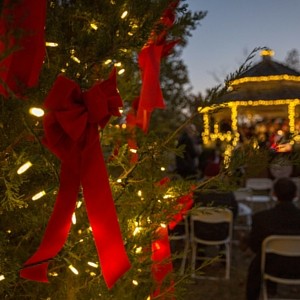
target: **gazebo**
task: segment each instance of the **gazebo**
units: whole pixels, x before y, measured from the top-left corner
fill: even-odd
[[[213,147],[217,141],[226,142],[229,146],[228,151],[236,146],[241,139],[247,137],[245,130],[254,130],[257,137],[268,130],[274,134],[292,136],[292,143],[300,141],[298,134],[300,131],[300,73],[289,67],[272,59],[274,52],[271,50],[263,50],[261,53],[262,60],[256,64],[230,83],[228,91],[225,95],[220,98],[218,104],[198,109],[203,116],[204,127],[202,137],[204,146],[209,147]]]

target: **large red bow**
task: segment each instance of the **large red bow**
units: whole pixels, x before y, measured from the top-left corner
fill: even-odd
[[[89,91],[82,92],[76,83],[62,76],[58,77],[45,102],[45,106],[49,111],[44,120],[45,136],[44,144],[61,159],[60,187],[53,213],[50,219],[40,247],[32,257],[25,263],[24,268],[21,272],[21,277],[38,281],[47,282],[47,269],[49,261],[60,251],[66,240],[71,224],[71,219],[75,207],[79,189],[82,184],[84,198],[86,202],[87,212],[100,261],[103,276],[106,283],[109,288],[131,267],[124,247],[116,212],[110,188],[104,160],[99,140],[98,125],[104,128],[111,115],[119,115],[118,108],[122,106],[122,101],[116,89],[116,76],[115,69],[109,79],[100,83],[96,83]]]
[[[32,87],[37,84],[41,68],[44,60],[45,48],[44,32],[47,1],[43,0],[36,1],[28,0],[20,0],[18,1],[6,0],[4,1],[0,20],[0,34],[2,38],[0,42],[0,55],[5,56],[6,51],[9,54],[6,57],[1,57],[0,66],[0,78],[2,82],[0,84],[0,94],[7,96],[7,88],[18,94],[22,92],[24,88]],[[20,34],[21,38],[17,38]]]

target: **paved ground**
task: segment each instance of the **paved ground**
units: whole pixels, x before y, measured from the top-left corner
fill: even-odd
[[[233,245],[231,275],[229,280],[223,279],[215,280],[195,279],[191,279],[191,282],[188,288],[189,292],[185,300],[241,300],[245,299],[245,286],[247,270],[250,260],[252,256],[248,252],[244,253],[239,249],[237,245]],[[204,273],[213,275],[214,274],[218,274],[220,277],[224,275],[224,270],[225,268],[223,264],[219,262],[217,262],[203,269]]]
[[[253,257],[253,253],[249,250],[241,249],[238,236],[242,233],[234,231],[235,244],[233,242],[232,249],[231,275],[229,280],[223,279],[214,280],[196,279],[192,279],[189,274],[190,261],[186,270],[186,276],[189,282],[186,297],[182,300],[245,300],[245,292],[248,267]],[[278,298],[300,300],[300,287],[284,286],[278,286]],[[221,262],[217,262],[203,269],[206,274],[219,274],[221,278],[224,274],[225,267]],[[236,194],[236,198],[240,200],[244,199],[246,195],[242,189],[241,192]],[[243,218],[237,219],[244,224],[246,219],[242,217]],[[262,208],[253,207],[254,212]]]
[[[229,280],[222,279],[216,280],[190,279],[190,283],[188,286],[188,293],[184,300],[245,300],[245,290],[247,273],[247,269],[252,258],[252,253],[248,251],[242,251],[236,243],[232,248],[232,260],[231,275]],[[300,299],[300,287],[297,288],[280,286],[278,289],[278,296],[282,298],[288,297],[294,299]],[[224,266],[220,263],[216,263],[206,267],[203,271],[207,274],[219,274],[221,277],[224,273]]]

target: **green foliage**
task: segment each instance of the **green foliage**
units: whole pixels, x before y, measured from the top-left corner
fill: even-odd
[[[168,170],[174,147],[176,133],[169,130],[172,126],[164,119],[164,123],[157,122],[155,113],[153,117],[150,133],[146,135],[138,130],[136,134],[139,145],[137,164],[131,164],[127,143],[128,131],[115,128],[125,120],[113,118],[101,133],[101,141],[110,177],[110,181],[123,237],[128,255],[132,264],[132,269],[122,277],[110,291],[106,287],[100,269],[89,266],[87,262],[99,262],[84,204],[76,210],[77,223],[73,225],[66,243],[59,255],[50,261],[49,274],[50,284],[38,283],[19,278],[19,271],[23,264],[37,249],[42,239],[47,223],[52,211],[59,186],[60,161],[42,145],[43,133],[42,120],[27,113],[30,107],[41,107],[58,74],[63,73],[69,78],[75,81],[84,89],[90,88],[96,80],[106,79],[115,63],[121,62],[119,69],[124,68],[126,72],[118,77],[118,87],[124,103],[125,114],[134,98],[139,95],[141,82],[137,59],[137,55],[147,40],[165,8],[170,1],[166,0],[145,1],[141,0],[106,0],[100,1],[72,0],[48,1],[46,28],[46,41],[57,43],[58,47],[48,47],[38,86],[27,91],[22,100],[14,95],[7,99],[0,98],[0,165],[1,169],[0,182],[0,274],[6,278],[0,282],[0,299],[55,299],[59,300],[92,299],[136,300],[146,299],[156,288],[151,272],[151,242],[157,238],[156,230],[162,223],[167,224],[174,213],[178,197],[188,192],[191,184],[174,181],[165,186],[161,186],[157,183],[165,176],[170,175],[167,171],[162,171],[161,166]],[[168,58],[161,70],[166,103],[172,114],[177,115],[184,106],[171,105],[174,99],[183,104],[187,98],[183,86],[189,83],[185,66],[179,58],[179,52]],[[182,48],[198,23],[206,15],[200,12],[193,15],[185,4],[178,8],[178,19],[170,34],[170,38],[180,38],[182,42],[177,47]],[[19,176],[16,171],[27,161],[31,161],[33,165],[29,170]],[[48,193],[36,202],[31,200],[32,196],[43,190]],[[71,263],[79,270],[79,275],[75,275],[67,268]],[[167,288],[171,279],[178,280],[177,275],[175,271],[164,283]],[[118,155],[112,156],[115,145],[119,145]],[[129,15],[122,19],[121,15],[126,9]],[[82,195],[78,195],[78,201],[84,202]],[[134,233],[136,226],[140,229],[140,233]],[[91,27],[91,23],[97,25],[97,30]],[[182,288],[177,288],[175,293],[182,292]],[[133,280],[137,281],[139,285],[133,285]],[[81,63],[74,61],[75,56]],[[111,58],[111,63],[104,63]],[[170,197],[165,199],[166,193]]]
[[[168,38],[180,40],[173,53],[163,60],[161,68],[161,81],[167,109],[156,111],[152,114],[149,133],[145,135],[139,128],[135,133],[138,144],[138,160],[133,164],[127,143],[131,132],[120,127],[135,98],[140,92],[141,78],[137,60],[139,51],[147,41],[152,30],[160,31],[157,22],[170,0],[100,0],[69,0],[55,1],[49,0],[47,10],[46,41],[57,43],[58,47],[48,47],[38,86],[27,91],[22,100],[13,95],[8,99],[0,98],[0,229],[0,274],[6,278],[0,282],[0,298],[11,300],[51,299],[64,300],[100,300],[146,300],[156,288],[151,271],[151,244],[158,238],[157,229],[163,224],[168,224],[179,209],[177,199],[188,193],[193,185],[198,189],[204,189],[210,186],[232,189],[239,185],[245,175],[239,171],[247,168],[247,174],[254,174],[275,159],[268,151],[264,151],[250,144],[238,149],[227,167],[215,178],[201,183],[179,180],[168,168],[172,164],[175,153],[180,155],[181,149],[176,149],[176,137],[188,122],[202,123],[196,110],[199,105],[203,107],[216,103],[226,90],[228,86],[212,89],[205,98],[189,95],[189,80],[186,68],[180,57],[181,52],[195,28],[205,16],[206,12],[191,13],[184,1],[178,6],[176,23],[170,31]],[[108,170],[111,188],[125,245],[132,267],[109,291],[106,286],[99,267],[93,268],[88,262],[98,263],[98,259],[82,194],[78,194],[78,203],[84,203],[76,209],[76,223],[72,226],[68,239],[60,253],[50,261],[49,270],[50,284],[38,283],[19,278],[19,271],[23,264],[37,249],[41,241],[49,218],[52,212],[59,186],[60,161],[43,146],[43,129],[41,119],[28,114],[30,107],[41,107],[58,74],[63,73],[69,78],[77,82],[83,90],[90,88],[97,80],[106,79],[115,63],[120,63],[116,70],[125,69],[125,73],[118,76],[118,87],[124,103],[124,117],[112,118],[105,128],[101,130],[100,139]],[[175,282],[176,299],[180,299],[184,292],[186,278],[178,275],[175,269],[164,281],[163,286],[168,288],[171,281]],[[237,77],[246,70],[252,54],[235,74],[230,74],[225,83]],[[31,161],[33,165],[27,172],[18,175],[16,170],[27,161]],[[43,190],[47,192],[44,197],[33,202],[31,197]],[[71,264],[80,272],[76,276],[68,269]],[[167,176],[171,178],[170,182],[162,184],[161,180]],[[167,299],[172,299],[172,291],[162,295]],[[298,155],[290,158],[294,162],[299,161]],[[123,11],[128,11],[127,17],[121,18]]]

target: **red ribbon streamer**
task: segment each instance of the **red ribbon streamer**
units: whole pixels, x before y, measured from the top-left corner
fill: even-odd
[[[173,26],[175,19],[175,10],[179,2],[174,0],[164,12],[162,17],[159,21],[158,24],[163,26],[163,29],[158,36],[155,31],[152,32],[146,45],[142,49],[139,54],[138,59],[140,70],[141,70],[142,84],[140,95],[139,107],[138,107],[136,124],[146,133],[148,130],[152,111],[156,108],[165,109],[165,104],[163,100],[163,96],[160,85],[160,66],[162,57],[169,55],[178,40],[169,42],[166,42],[167,30]]]
[[[173,269],[171,258],[171,253],[169,239],[169,233],[167,227],[159,227],[157,231],[158,237],[152,244],[152,259],[153,263],[152,268],[152,274],[154,278],[157,283],[157,287],[152,296],[153,297],[157,296],[161,294],[161,286],[163,281],[169,273],[171,273]],[[178,213],[173,216],[168,226],[171,230],[181,221],[182,221],[184,216],[193,205],[193,192],[194,187],[192,187],[191,192],[177,199],[178,206],[177,207]],[[163,186],[167,185],[171,181],[167,176],[158,182],[157,186]],[[174,289],[173,281],[171,281],[168,290],[171,293]]]
[[[172,272],[173,266],[171,259],[171,253],[167,227],[160,227],[157,229],[158,239],[152,243],[152,258],[151,256],[153,262],[152,267],[152,274],[157,284],[156,290],[153,293],[151,298],[158,296],[162,293],[161,286],[164,280],[168,274]],[[168,291],[172,292],[174,288],[173,281],[171,281]]]
[[[192,207],[194,203],[193,198],[193,193],[192,191],[186,195],[182,196],[177,200],[178,204],[178,208],[179,212],[173,216],[172,220],[169,224],[169,229],[172,230],[173,230],[178,223],[182,221],[184,217],[187,213]]]
[[[46,13],[46,6],[47,2],[43,0],[36,1],[28,0],[12,1],[14,0],[4,0],[0,21],[0,34],[2,38],[5,37],[8,39],[1,39],[0,44],[0,54],[4,55],[8,51],[9,55],[0,62],[0,95],[8,96],[7,88],[17,94],[22,93],[25,88],[29,88],[35,86],[38,82],[40,72],[45,54],[45,47],[44,32]],[[21,34],[21,39],[16,37]]]
[[[152,44],[144,47],[139,54],[139,65],[141,70],[142,82],[142,89],[141,87],[139,106],[137,113],[137,125],[142,128],[144,132],[148,131],[150,116],[152,112],[155,108],[165,108],[162,92],[160,86],[160,63],[162,55],[163,45],[159,46]]]
[[[58,77],[45,102],[45,107],[50,111],[44,118],[45,137],[44,144],[61,159],[60,187],[52,215],[47,226],[41,245],[36,252],[25,264],[20,274],[25,279],[47,282],[47,269],[49,261],[61,250],[67,238],[71,225],[71,219],[75,207],[79,189],[82,184],[84,198],[86,202],[87,214],[91,225],[104,279],[109,289],[131,267],[123,243],[121,233],[111,192],[104,160],[99,140],[98,125],[104,128],[111,115],[119,115],[118,108],[122,106],[122,101],[116,89],[116,74],[115,69],[108,80],[96,84],[86,92],[81,91],[79,85],[63,76]]]

